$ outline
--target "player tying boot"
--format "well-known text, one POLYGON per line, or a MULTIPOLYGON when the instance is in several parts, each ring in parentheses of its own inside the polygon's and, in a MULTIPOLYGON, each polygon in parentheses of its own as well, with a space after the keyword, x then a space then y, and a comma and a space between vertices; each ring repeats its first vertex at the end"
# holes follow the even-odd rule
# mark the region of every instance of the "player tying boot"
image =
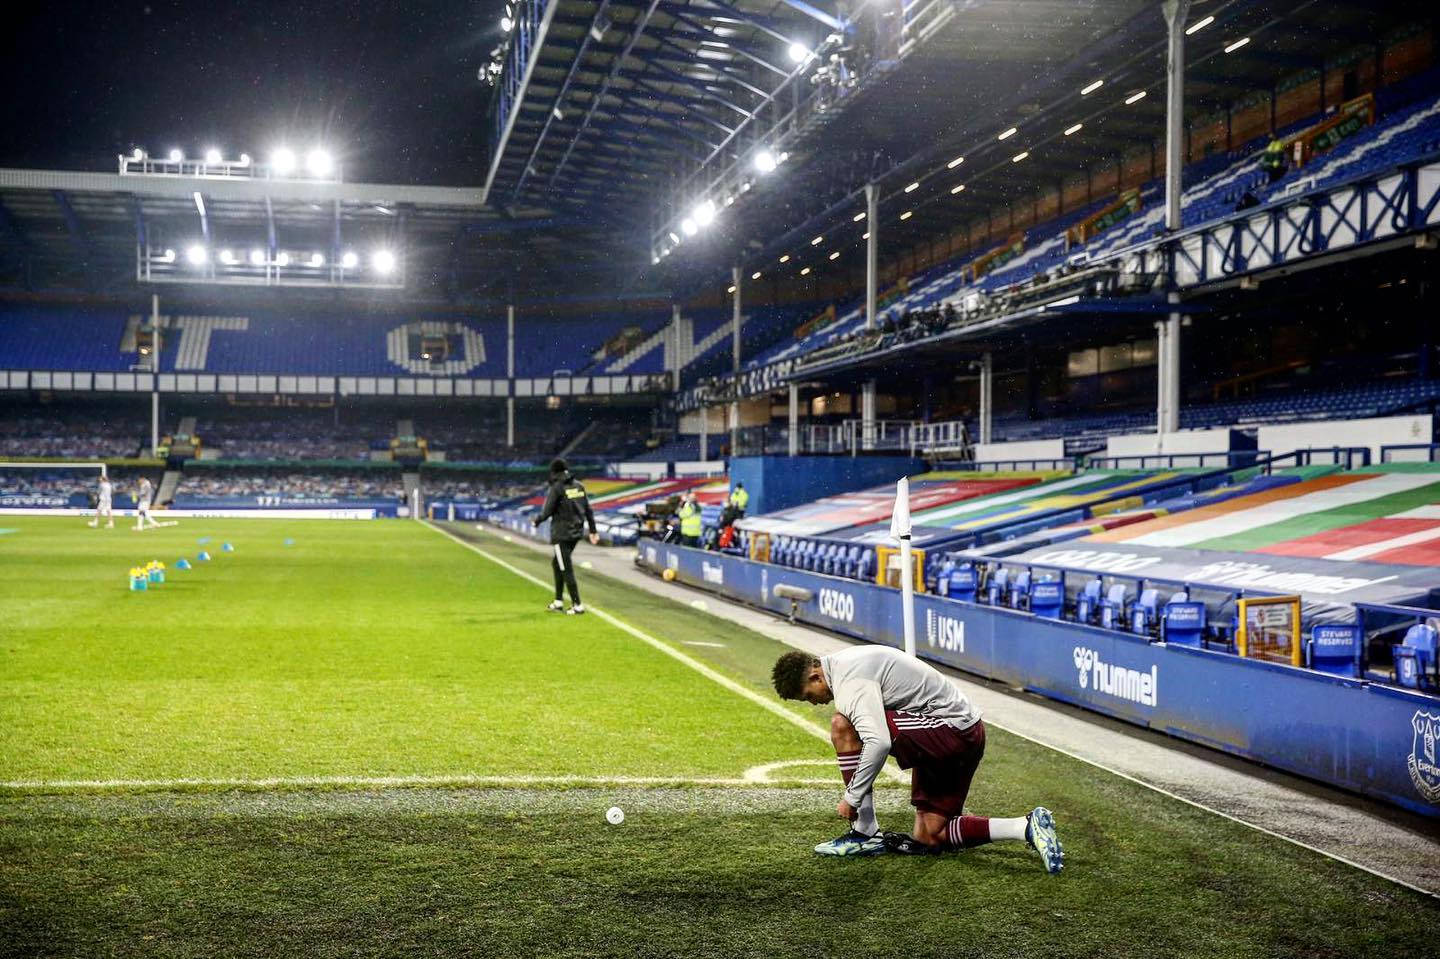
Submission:
POLYGON ((830 732, 846 789, 835 810, 852 825, 846 834, 814 848, 823 855, 930 854, 1006 840, 1024 841, 1038 852, 1048 873, 1058 873, 1063 868, 1063 853, 1051 812, 1039 805, 1023 817, 995 818, 963 815, 962 807, 985 748, 985 731, 978 708, 932 666, 885 646, 857 646, 819 659, 795 650, 779 657, 771 677, 777 693, 784 699, 836 705, 830 732), (911 803, 916 808, 912 834, 881 833, 875 816, 872 785, 889 754, 893 754, 901 768, 912 769, 911 803))

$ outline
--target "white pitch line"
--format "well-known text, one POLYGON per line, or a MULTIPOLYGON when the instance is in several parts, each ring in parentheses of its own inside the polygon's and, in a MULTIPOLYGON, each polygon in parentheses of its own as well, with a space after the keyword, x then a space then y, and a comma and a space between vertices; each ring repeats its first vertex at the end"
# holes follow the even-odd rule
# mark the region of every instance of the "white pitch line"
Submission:
POLYGON ((682 640, 681 642, 685 645, 698 647, 717 648, 725 648, 725 644, 719 643, 700 641, 694 641, 682 640))
MULTIPOLYGON (((207 778, 74 780, 25 780, 0 782, 0 791, 117 791, 137 789, 232 788, 270 789, 292 787, 314 787, 389 788, 413 786, 436 787, 512 787, 558 785, 589 786, 678 786, 751 787, 759 785, 810 785, 818 782, 793 780, 769 782, 752 778, 702 777, 554 776, 519 776, 465 775, 445 776, 396 776, 362 777, 341 776, 327 777, 207 778)), ((824 784, 833 785, 832 780, 823 780, 824 784)))
MULTIPOLYGON (((588 612, 682 663, 709 679, 829 744, 830 736, 828 731, 716 671, 704 663, 600 609, 590 605, 588 612)), ((424 525, 514 574, 548 591, 553 586, 488 552, 425 520, 424 525)))

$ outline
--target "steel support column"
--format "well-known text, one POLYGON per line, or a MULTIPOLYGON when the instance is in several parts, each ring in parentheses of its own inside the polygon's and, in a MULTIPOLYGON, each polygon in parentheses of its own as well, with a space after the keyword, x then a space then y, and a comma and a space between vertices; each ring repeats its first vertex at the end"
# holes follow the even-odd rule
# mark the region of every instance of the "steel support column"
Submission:
MULTIPOLYGON (((1181 176, 1184 160, 1184 31, 1190 0, 1163 0, 1162 10, 1167 26, 1166 162, 1165 166, 1166 230, 1172 233, 1181 229, 1181 176)), ((1157 358, 1158 362, 1157 433, 1161 436, 1179 429, 1180 315, 1177 308, 1180 296, 1172 290, 1168 297, 1172 309, 1166 320, 1157 323, 1157 358)))
POLYGON ((738 452, 740 409, 739 405, 741 364, 742 290, 741 286, 742 278, 741 266, 732 266, 733 303, 732 328, 733 375, 734 391, 730 409, 730 454, 733 458, 738 452))
POLYGON ((877 385, 876 380, 870 379, 863 382, 861 398, 861 434, 859 446, 863 449, 868 450, 874 449, 876 437, 876 395, 877 385))
POLYGON ((161 349, 160 315, 157 295, 152 294, 152 337, 150 361, 150 367, 152 375, 151 408, 151 457, 159 458, 159 368, 161 349))
POLYGON ((874 329, 877 324, 876 311, 878 260, 878 203, 879 195, 878 186, 874 183, 867 183, 865 187, 866 209, 866 221, 868 237, 866 248, 866 290, 865 313, 867 329, 874 329))
POLYGON ((799 419, 799 385, 791 381, 788 387, 788 455, 793 457, 798 455, 799 439, 798 433, 799 419))
POLYGON ((983 355, 980 366, 979 389, 979 443, 988 444, 992 442, 992 430, 993 408, 992 400, 993 378, 993 366, 992 355, 988 352, 983 355))
POLYGON ((507 336, 506 359, 507 382, 506 417, 507 421, 506 434, 506 442, 507 448, 513 448, 515 444, 515 399, 513 393, 514 371, 515 323, 515 308, 513 304, 507 306, 507 336))

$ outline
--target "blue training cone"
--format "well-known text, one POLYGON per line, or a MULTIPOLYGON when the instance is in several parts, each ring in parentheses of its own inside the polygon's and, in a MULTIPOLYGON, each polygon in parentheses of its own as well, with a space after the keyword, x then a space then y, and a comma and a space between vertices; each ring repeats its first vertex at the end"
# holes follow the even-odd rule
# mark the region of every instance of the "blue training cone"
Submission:
POLYGON ((181 558, 176 561, 175 568, 178 570, 188 570, 192 568, 191 564, 187 558, 181 558))
POLYGON ((197 561, 203 562, 211 560, 210 554, 206 551, 202 550, 197 556, 197 561))
POLYGON ((232 544, 228 542, 224 542, 222 546, 222 551, 227 552, 233 552, 234 548, 232 544))

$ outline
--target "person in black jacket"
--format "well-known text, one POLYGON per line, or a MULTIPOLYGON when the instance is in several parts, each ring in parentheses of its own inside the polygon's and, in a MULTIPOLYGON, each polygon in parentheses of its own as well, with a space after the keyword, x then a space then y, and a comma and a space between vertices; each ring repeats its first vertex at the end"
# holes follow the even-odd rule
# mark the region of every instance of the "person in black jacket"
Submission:
POLYGON ((572 560, 573 550, 588 528, 588 539, 593 544, 598 544, 599 539, 593 513, 583 485, 571 475, 564 459, 556 459, 550 464, 549 485, 544 509, 531 521, 537 527, 547 519, 551 520, 550 537, 553 551, 552 560, 556 599, 546 608, 550 611, 583 614, 585 610, 580 598, 572 560), (563 602, 563 590, 567 586, 573 605, 566 611, 563 602))

